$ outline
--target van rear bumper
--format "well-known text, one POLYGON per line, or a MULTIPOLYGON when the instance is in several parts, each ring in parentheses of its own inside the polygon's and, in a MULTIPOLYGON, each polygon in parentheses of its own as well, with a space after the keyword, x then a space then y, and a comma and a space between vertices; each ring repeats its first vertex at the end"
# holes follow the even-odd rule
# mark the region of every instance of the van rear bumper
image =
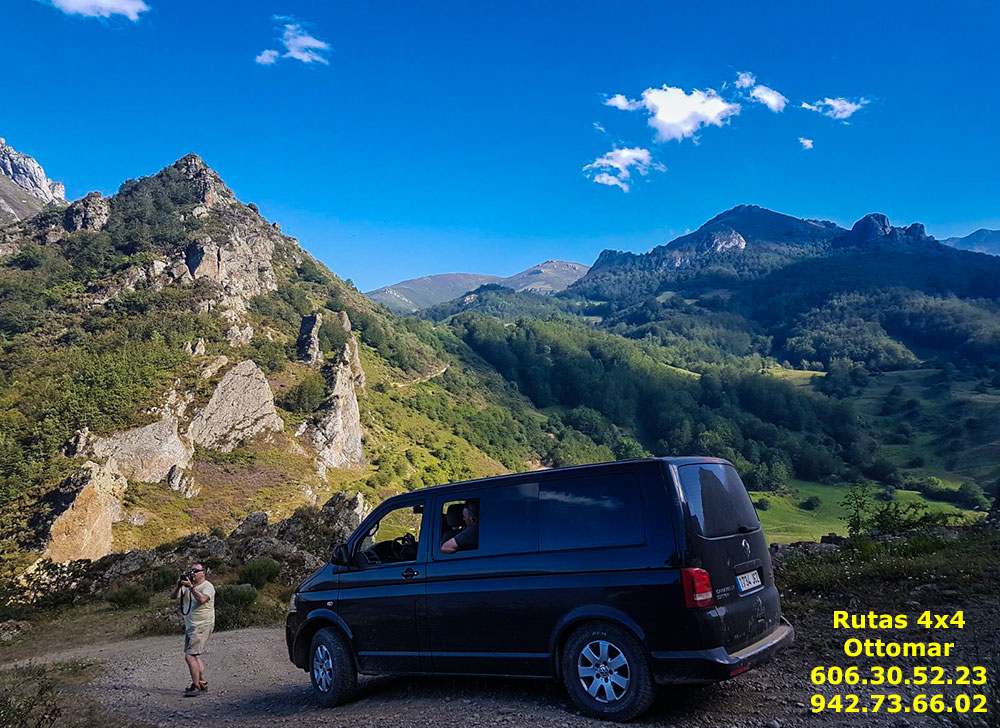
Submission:
POLYGON ((704 650, 672 652, 651 652, 651 668, 657 683, 705 683, 725 680, 770 660, 794 641, 794 627, 782 616, 782 622, 764 638, 731 654, 723 647, 704 650))

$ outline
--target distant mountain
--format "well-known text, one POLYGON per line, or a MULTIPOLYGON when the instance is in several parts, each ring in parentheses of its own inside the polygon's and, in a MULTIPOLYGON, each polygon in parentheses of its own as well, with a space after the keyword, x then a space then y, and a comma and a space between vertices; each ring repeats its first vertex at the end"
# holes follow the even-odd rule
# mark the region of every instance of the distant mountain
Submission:
POLYGON ((6 143, 5 139, 0 136, 0 224, 15 222, 36 214, 47 204, 66 204, 65 189, 62 183, 54 182, 47 178, 41 165, 33 158, 17 151, 6 143))
POLYGON ((829 241, 845 233, 844 229, 831 222, 796 218, 753 205, 739 205, 714 217, 695 231, 642 254, 607 250, 602 252, 588 273, 572 286, 572 290, 590 298, 611 300, 624 299, 635 301, 656 293, 666 284, 679 280, 701 279, 706 285, 723 285, 732 280, 752 279, 789 263, 816 255, 828 247, 829 241))
POLYGON ((1000 230, 980 229, 964 237, 953 237, 942 240, 944 244, 960 249, 1000 256, 1000 230))
POLYGON ((369 298, 397 313, 409 313, 454 299, 483 285, 496 284, 518 291, 527 291, 541 293, 555 293, 565 289, 588 271, 588 267, 578 263, 550 260, 508 277, 480 274, 454 273, 433 275, 406 280, 365 293, 369 298))

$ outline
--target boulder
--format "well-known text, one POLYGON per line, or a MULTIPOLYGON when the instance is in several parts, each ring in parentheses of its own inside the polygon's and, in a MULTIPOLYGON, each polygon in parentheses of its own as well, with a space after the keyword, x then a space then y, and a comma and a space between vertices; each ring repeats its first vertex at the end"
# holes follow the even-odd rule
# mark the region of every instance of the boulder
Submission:
POLYGON ((367 503, 359 491, 351 495, 344 493, 336 493, 324 504, 321 510, 326 523, 329 528, 343 533, 343 541, 358 527, 371 511, 371 507, 367 503))
POLYGON ((174 491, 179 492, 186 500, 194 497, 200 493, 200 488, 196 487, 192 476, 185 474, 181 466, 175 465, 167 472, 166 481, 169 488, 174 491))
POLYGON ((209 379, 213 377, 224 367, 230 362, 227 356, 219 355, 203 368, 200 375, 202 379, 209 379))
POLYGON ((230 539, 237 539, 255 535, 260 535, 265 532, 269 524, 269 517, 267 513, 258 511, 249 514, 233 531, 230 535, 230 539))
POLYGON ((283 430, 284 424, 275 409, 273 393, 264 374, 253 361, 247 360, 238 364, 228 371, 217 386, 209 402, 191 423, 188 432, 194 442, 202 446, 229 452, 242 442, 262 432, 283 430))
POLYGON ((93 462, 86 462, 81 469, 66 479, 58 491, 59 499, 57 514, 47 530, 44 556, 55 562, 62 562, 83 559, 97 560, 112 551, 113 542, 112 525, 124 519, 125 515, 121 500, 127 487, 127 479, 117 470, 113 460, 103 465, 93 462))
POLYGON ((103 197, 100 192, 91 192, 83 198, 72 203, 66 210, 64 216, 64 227, 67 232, 74 232, 83 230, 98 231, 102 230, 110 219, 111 211, 109 200, 103 197))
POLYGON ((193 455, 193 447, 178 435, 178 420, 172 417, 166 417, 152 424, 123 431, 106 438, 91 438, 86 453, 104 459, 113 459, 119 471, 128 479, 143 482, 163 482, 173 468, 185 468, 193 455))

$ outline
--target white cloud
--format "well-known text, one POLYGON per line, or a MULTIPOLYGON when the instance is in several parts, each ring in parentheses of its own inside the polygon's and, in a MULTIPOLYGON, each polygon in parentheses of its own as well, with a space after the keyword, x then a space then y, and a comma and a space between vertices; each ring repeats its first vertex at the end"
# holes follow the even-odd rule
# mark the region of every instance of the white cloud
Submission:
POLYGON ((642 107, 643 103, 639 101, 634 101, 627 99, 624 95, 619 93, 605 100, 604 104, 622 110, 630 111, 638 109, 642 107))
POLYGON ((256 64, 269 65, 275 63, 279 55, 278 51, 274 50, 263 50, 255 59, 256 64))
POLYGON ((600 184, 619 186, 624 192, 629 192, 629 185, 626 181, 631 178, 631 167, 644 177, 651 170, 664 171, 665 167, 661 164, 654 161, 648 149, 636 148, 616 148, 583 167, 583 171, 589 175, 593 172, 592 180, 600 184), (597 170, 615 170, 613 173, 597 170))
POLYGON ((840 120, 844 120, 850 117, 868 103, 868 100, 863 98, 853 102, 843 97, 833 98, 828 97, 822 100, 817 101, 812 104, 805 102, 801 103, 802 108, 821 113, 829 117, 840 120))
POLYGON ((607 133, 605 128, 599 123, 594 121, 593 126, 595 130, 601 133, 607 133))
POLYGON ((710 125, 721 126, 728 116, 739 114, 741 107, 738 103, 730 103, 722 99, 716 91, 710 89, 706 91, 694 90, 689 94, 682 89, 665 85, 661 88, 648 88, 643 92, 641 101, 631 101, 619 93, 607 100, 605 104, 624 110, 633 110, 644 108, 650 115, 648 124, 656 130, 658 141, 679 140, 694 136, 701 127, 710 125))
POLYGON ((803 149, 809 150, 814 148, 814 144, 813 140, 799 136, 798 140, 803 149))
POLYGON ((735 84, 737 88, 748 88, 755 85, 756 81, 754 74, 747 72, 740 72, 738 75, 737 80, 735 84))
POLYGON ((605 185, 612 186, 619 186, 624 192, 628 192, 630 188, 629 184, 625 183, 617 177, 607 173, 599 173, 592 178, 594 182, 605 185))
POLYGON ((330 44, 311 35, 302 24, 287 16, 273 16, 275 20, 283 23, 280 41, 285 48, 285 52, 269 49, 263 51, 254 59, 258 64, 269 65, 276 63, 279 58, 288 58, 300 61, 304 63, 321 63, 325 65, 330 64, 325 54, 331 49, 330 44))
POLYGON ((751 97, 767 106, 772 111, 776 113, 783 111, 788 101, 788 99, 779 92, 763 85, 758 85, 753 87, 750 93, 751 97))
POLYGON ((133 21, 137 21, 140 14, 150 9, 143 0, 51 0, 52 5, 68 14, 75 14, 90 17, 101 17, 106 18, 116 15, 123 15, 133 21))

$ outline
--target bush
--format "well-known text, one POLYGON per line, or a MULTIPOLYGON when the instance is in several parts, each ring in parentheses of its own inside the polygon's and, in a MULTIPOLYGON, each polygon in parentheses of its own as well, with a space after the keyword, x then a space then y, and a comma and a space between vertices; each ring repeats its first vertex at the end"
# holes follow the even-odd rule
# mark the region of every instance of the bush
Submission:
POLYGON ((302 381, 290 389, 280 404, 286 409, 293 412, 306 413, 315 411, 323 401, 326 385, 324 377, 317 372, 311 372, 302 381))
POLYGON ((135 584, 124 584, 105 594, 104 599, 116 609, 128 609, 143 606, 149 603, 150 593, 148 589, 142 586, 135 584))
POLYGON ((813 511, 819 508, 822 502, 820 498, 816 496, 812 496, 801 502, 797 505, 801 510, 813 511))
POLYGON ((753 503, 757 509, 761 511, 767 511, 770 507, 770 501, 765 498, 760 498, 753 503))
POLYGON ((265 584, 274 580, 280 572, 282 567, 277 561, 269 558, 262 558, 249 561, 240 569, 239 576, 241 582, 251 585, 258 589, 263 588, 265 584))
POLYGON ((171 589, 176 583, 178 576, 177 569, 165 565, 158 567, 152 571, 146 579, 146 583, 150 590, 157 592, 171 589))
POLYGON ((251 609, 258 596, 258 590, 249 584, 240 584, 236 585, 226 585, 219 588, 216 593, 216 630, 221 631, 246 627, 251 624, 251 609))

